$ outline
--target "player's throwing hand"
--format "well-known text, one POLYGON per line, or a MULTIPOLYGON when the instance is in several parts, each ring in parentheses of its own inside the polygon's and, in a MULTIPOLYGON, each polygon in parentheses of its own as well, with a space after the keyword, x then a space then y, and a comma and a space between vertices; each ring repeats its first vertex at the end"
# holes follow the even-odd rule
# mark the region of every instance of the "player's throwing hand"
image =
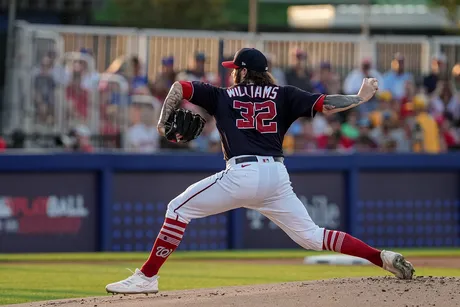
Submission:
POLYGON ((378 89, 378 83, 377 79, 373 78, 364 78, 363 81, 362 85, 358 93, 358 96, 365 102, 369 101, 375 94, 378 89))

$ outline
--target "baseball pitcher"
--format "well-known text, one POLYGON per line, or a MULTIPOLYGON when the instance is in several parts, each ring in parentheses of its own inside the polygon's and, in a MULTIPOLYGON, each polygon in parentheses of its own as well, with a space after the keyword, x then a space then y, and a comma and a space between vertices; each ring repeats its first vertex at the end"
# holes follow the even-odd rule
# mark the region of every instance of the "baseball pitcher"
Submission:
POLYGON ((300 117, 313 118, 318 111, 329 115, 359 106, 372 98, 378 89, 378 81, 372 78, 365 78, 357 95, 331 95, 313 94, 291 86, 278 86, 269 72, 266 57, 258 49, 244 48, 236 53, 233 60, 221 63, 224 67, 233 69, 234 86, 227 88, 219 88, 206 83, 181 81, 173 84, 165 100, 158 125, 158 132, 172 142, 188 142, 196 138, 202 131, 205 121, 197 114, 179 108, 181 101, 185 99, 201 107, 214 117, 220 134, 227 169, 192 185, 169 203, 164 222, 147 261, 128 278, 105 286, 107 292, 126 294, 158 292, 158 272, 163 264, 179 245, 189 222, 196 219, 242 207, 259 211, 286 232, 289 237, 305 249, 318 251, 327 250, 363 258, 403 279, 412 279, 414 272, 413 266, 400 254, 373 248, 356 238, 344 232, 321 228, 313 222, 304 206, 293 191, 288 173, 284 163, 282 147, 284 135, 292 123, 300 117))

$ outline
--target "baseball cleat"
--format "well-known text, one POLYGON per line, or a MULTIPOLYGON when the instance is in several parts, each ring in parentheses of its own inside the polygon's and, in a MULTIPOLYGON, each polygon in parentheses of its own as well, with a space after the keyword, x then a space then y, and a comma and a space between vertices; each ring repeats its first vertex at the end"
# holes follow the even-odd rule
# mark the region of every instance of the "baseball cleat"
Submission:
POLYGON ((106 287, 106 292, 114 294, 141 294, 158 293, 158 282, 159 276, 148 277, 143 274, 139 269, 136 269, 131 276, 121 281, 109 284, 106 287))
POLYGON ((413 275, 414 275, 415 271, 412 264, 406 260, 401 254, 390 251, 383 250, 380 255, 383 263, 383 268, 388 271, 394 274, 397 278, 402 279, 412 279, 413 275))

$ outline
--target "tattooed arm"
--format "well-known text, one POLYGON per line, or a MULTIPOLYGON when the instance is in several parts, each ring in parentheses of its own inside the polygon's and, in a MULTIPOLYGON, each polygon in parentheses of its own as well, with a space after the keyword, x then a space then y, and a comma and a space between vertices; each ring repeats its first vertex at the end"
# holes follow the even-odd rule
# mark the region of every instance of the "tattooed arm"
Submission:
POLYGON ((378 89, 378 83, 376 79, 372 78, 367 78, 363 80, 363 83, 357 95, 327 95, 324 100, 323 105, 323 113, 327 115, 328 114, 332 114, 348 110, 370 100, 374 95, 378 89))
POLYGON ((323 114, 331 114, 341 112, 355 107, 363 103, 364 99, 357 95, 327 95, 324 100, 323 107, 323 114))
POLYGON ((157 127, 158 131, 161 136, 165 135, 164 125, 166 121, 174 110, 178 108, 183 98, 183 89, 180 83, 176 81, 171 87, 169 92, 164 102, 157 127))

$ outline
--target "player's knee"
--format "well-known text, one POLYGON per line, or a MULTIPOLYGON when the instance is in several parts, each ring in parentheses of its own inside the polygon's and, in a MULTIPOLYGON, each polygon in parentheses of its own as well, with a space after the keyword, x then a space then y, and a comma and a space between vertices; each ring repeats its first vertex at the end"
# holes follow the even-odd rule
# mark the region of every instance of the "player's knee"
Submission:
POLYGON ((190 220, 190 219, 185 216, 185 212, 183 209, 181 212, 181 203, 177 200, 179 199, 175 198, 168 204, 166 214, 165 213, 166 218, 175 219, 181 222, 189 224, 190 220))
POLYGON ((304 248, 310 250, 321 251, 323 242, 324 228, 320 228, 319 226, 315 225, 316 226, 306 229, 308 230, 303 231, 301 237, 300 242, 296 242, 304 248))

